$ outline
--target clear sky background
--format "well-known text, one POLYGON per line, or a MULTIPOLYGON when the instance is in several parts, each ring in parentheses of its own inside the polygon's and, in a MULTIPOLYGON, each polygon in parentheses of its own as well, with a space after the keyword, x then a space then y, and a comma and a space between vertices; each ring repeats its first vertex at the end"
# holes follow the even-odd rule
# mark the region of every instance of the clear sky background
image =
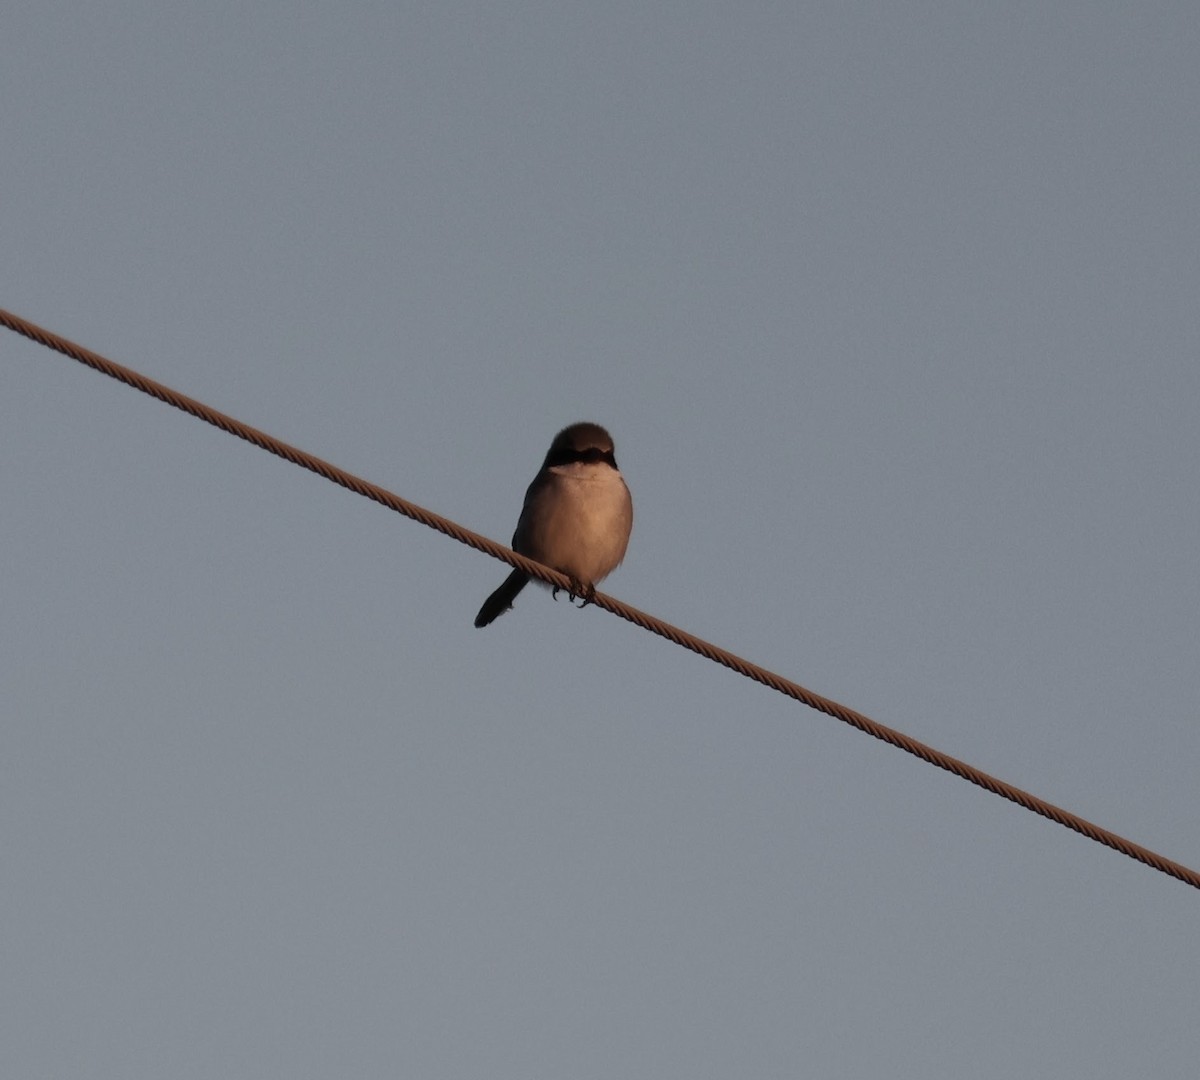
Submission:
MULTIPOLYGON (((559 427, 586 418, 611 429, 637 508, 629 556, 606 590, 1182 862, 1200 868, 1200 8, 1180 3, 602 3, 46 3, 8 7, 0 37, 0 304, 499 540, 510 539, 525 488, 559 427)), ((1200 1053, 1200 895, 1183 885, 592 609, 579 612, 535 589, 486 631, 471 619, 507 568, 7 332, 0 339, 0 736, 0 1073, 21 1078, 729 1078, 1193 1078, 1200 1053)))

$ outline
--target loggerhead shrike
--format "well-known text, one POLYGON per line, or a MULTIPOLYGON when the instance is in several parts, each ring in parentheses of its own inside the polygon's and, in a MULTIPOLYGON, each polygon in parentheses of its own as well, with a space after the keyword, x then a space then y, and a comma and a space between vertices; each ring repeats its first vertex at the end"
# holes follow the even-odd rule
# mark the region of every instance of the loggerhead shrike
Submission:
MULTIPOLYGON (((607 431, 597 424, 584 422, 565 427, 554 439, 541 468, 528 489, 512 543, 513 550, 563 573, 571 580, 571 595, 589 598, 595 586, 622 562, 631 531, 633 512, 631 496, 615 462, 613 441, 607 431)), ((475 619, 475 627, 485 627, 511 607, 513 601, 530 579, 524 572, 514 569, 500 587, 486 599, 475 619)))

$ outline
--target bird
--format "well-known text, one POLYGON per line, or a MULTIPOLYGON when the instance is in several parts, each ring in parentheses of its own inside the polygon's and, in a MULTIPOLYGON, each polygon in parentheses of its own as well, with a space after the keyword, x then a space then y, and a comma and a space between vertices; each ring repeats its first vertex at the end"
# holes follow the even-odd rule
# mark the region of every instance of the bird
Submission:
MULTIPOLYGON (((613 439, 603 427, 590 421, 571 424, 556 435, 539 471, 528 488, 512 542, 513 550, 561 572, 570 579, 570 598, 582 597, 586 606, 595 592, 595 585, 613 571, 624 559, 634 515, 630 492, 616 464, 613 439)), ((487 626, 507 610, 531 577, 516 568, 484 602, 475 619, 475 628, 487 626)))

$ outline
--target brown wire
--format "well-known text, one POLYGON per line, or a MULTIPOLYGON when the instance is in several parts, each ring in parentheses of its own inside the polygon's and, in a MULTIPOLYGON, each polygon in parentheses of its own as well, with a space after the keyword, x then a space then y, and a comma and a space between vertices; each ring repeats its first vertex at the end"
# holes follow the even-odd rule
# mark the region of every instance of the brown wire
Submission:
MULTIPOLYGON (((1200 890, 1199 873, 893 729, 605 594, 595 593, 594 604, 676 644, 887 743, 1200 890)), ((0 308, 0 323, 17 333, 73 359, 399 513, 511 565, 551 585, 568 589, 568 578, 493 541, 303 451, 8 312, 0 308)))

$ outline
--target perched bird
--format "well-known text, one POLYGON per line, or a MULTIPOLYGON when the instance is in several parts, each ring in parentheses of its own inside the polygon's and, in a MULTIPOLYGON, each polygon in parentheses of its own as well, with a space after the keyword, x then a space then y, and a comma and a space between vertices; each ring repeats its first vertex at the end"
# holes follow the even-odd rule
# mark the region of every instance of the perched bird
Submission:
MULTIPOLYGON (((512 541, 513 550, 563 573, 571 580, 570 596, 591 597, 597 584, 622 562, 631 531, 633 512, 631 496, 615 462, 613 439, 602 426, 586 422, 573 424, 556 434, 539 472, 527 490, 522 510, 512 541)), ((530 579, 524 572, 514 569, 500 587, 486 599, 474 621, 475 627, 485 627, 511 607, 513 601, 530 579)))

